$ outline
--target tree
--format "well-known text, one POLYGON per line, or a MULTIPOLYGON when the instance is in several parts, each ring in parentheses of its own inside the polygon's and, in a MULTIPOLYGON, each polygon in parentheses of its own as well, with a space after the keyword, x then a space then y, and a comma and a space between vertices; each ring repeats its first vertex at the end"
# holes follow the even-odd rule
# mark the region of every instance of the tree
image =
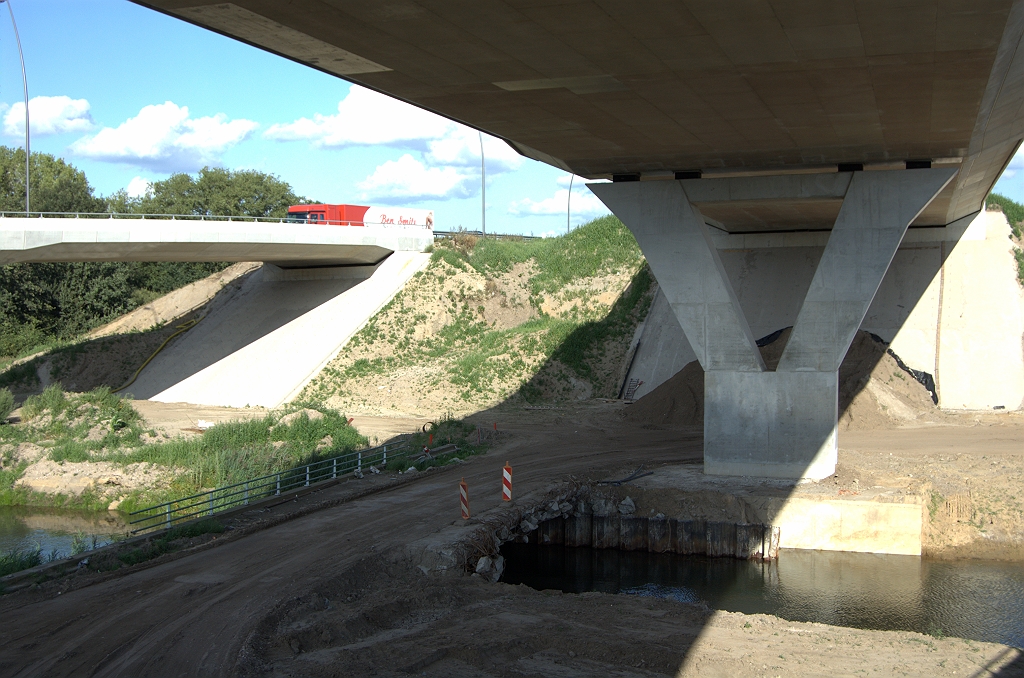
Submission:
POLYGON ((154 183, 150 194, 134 199, 129 198, 122 192, 110 198, 111 208, 117 211, 154 214, 171 214, 217 216, 286 217, 288 206, 309 202, 294 193, 290 185, 275 176, 252 170, 234 171, 208 167, 201 170, 195 177, 182 173, 175 174, 165 180, 154 183))
MULTIPOLYGON (((33 211, 50 212, 101 212, 105 210, 105 201, 93 195, 93 190, 83 172, 68 164, 63 160, 46 153, 33 153, 31 157, 31 207, 33 211)), ((23 211, 25 195, 24 180, 25 155, 24 150, 0 146, 0 211, 23 211)))

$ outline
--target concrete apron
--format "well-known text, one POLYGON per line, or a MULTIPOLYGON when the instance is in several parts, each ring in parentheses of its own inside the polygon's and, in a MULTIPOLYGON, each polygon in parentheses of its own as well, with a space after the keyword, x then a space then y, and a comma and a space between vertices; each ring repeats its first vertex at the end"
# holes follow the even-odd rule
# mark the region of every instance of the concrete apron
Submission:
POLYGON ((705 474, 820 480, 834 473, 837 457, 838 369, 909 226, 957 172, 946 168, 805 175, 587 184, 633 233, 705 373, 705 474), (800 308, 794 328, 775 372, 767 370, 698 204, 728 202, 842 199, 842 206, 800 308))

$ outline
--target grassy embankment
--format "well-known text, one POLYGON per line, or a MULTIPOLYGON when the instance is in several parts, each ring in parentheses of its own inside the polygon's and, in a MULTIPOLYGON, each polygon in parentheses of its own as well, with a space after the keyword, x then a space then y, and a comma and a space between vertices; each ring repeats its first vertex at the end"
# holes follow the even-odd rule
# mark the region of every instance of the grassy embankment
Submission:
MULTIPOLYGON (((56 385, 27 400, 21 411, 22 423, 0 425, 0 505, 29 505, 98 510, 106 509, 115 501, 123 512, 272 473, 366 447, 369 441, 347 422, 346 417, 335 410, 312 403, 296 404, 261 418, 218 424, 198 436, 167 439, 148 427, 129 402, 103 388, 83 394, 65 393, 56 385), (83 477, 97 477, 99 482, 79 493, 43 493, 17 483, 32 464, 52 462, 51 475, 75 473, 83 477)), ((449 442, 457 443, 459 451, 443 458, 415 462, 396 458, 389 462, 388 470, 400 470, 414 464, 419 470, 479 452, 483 447, 471 443, 472 426, 447 418, 411 438, 412 449, 421 449, 432 434, 435 446, 449 442)))
POLYGON ((1011 239, 1014 243, 1013 248, 1017 269, 1018 282, 1024 287, 1024 248, 1022 248, 1022 222, 1024 222, 1024 206, 1004 196, 992 193, 987 199, 987 203, 998 205, 1006 217, 1011 227, 1011 239))
POLYGON ((539 240, 485 239, 464 235, 438 242, 430 264, 351 340, 338 356, 307 388, 303 396, 343 407, 362 407, 386 387, 391 395, 390 405, 382 400, 381 407, 401 408, 399 390, 405 389, 405 399, 421 403, 420 410, 466 412, 488 407, 509 398, 530 402, 617 395, 622 361, 633 331, 649 307, 653 282, 634 238, 616 218, 609 216, 591 222, 565 236, 539 240))

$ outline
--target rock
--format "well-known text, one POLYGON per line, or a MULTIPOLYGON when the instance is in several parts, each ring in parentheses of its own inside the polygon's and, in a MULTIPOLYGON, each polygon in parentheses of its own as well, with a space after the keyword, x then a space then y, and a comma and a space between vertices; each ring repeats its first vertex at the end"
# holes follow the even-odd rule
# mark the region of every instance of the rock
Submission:
POLYGON ((494 557, 486 556, 480 558, 475 569, 475 573, 493 582, 499 581, 504 569, 504 559, 500 554, 494 557))
POLYGON ((102 440, 107 436, 108 428, 102 424, 97 424, 90 429, 87 434, 85 440, 89 442, 98 442, 102 440))
POLYGON ((380 474, 381 472, 376 466, 372 465, 369 467, 369 471, 373 474, 380 474))
POLYGON ((409 467, 405 472, 406 474, 419 472, 418 471, 415 467, 409 467))
POLYGON ((333 437, 331 435, 327 435, 318 442, 316 449, 318 452, 323 450, 332 448, 334 445, 333 437))
POLYGON ((288 444, 284 441, 275 441, 271 443, 271 445, 274 450, 278 450, 287 445, 288 444))
POLYGON ((631 498, 627 496, 618 506, 618 512, 622 515, 630 515, 634 514, 636 510, 636 506, 634 502, 631 498))
POLYGON ((311 421, 318 421, 324 417, 323 413, 311 409, 305 408, 286 415, 279 420, 278 425, 290 425, 296 421, 304 417, 311 421))
POLYGON ((361 470, 360 471, 357 467, 353 474, 357 479, 361 479, 365 476, 364 475, 361 470))
POLYGON ((117 499, 113 501, 108 505, 108 511, 116 511, 122 502, 122 499, 117 499))

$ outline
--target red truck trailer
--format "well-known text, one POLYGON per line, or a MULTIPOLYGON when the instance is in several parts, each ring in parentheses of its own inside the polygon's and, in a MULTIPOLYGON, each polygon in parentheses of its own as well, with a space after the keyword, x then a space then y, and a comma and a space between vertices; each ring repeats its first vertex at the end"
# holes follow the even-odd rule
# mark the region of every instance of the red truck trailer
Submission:
POLYGON ((433 211, 429 210, 389 207, 381 207, 340 204, 309 204, 289 206, 287 221, 295 223, 305 223, 323 225, 352 226, 397 226, 409 228, 419 227, 433 230, 433 211))

